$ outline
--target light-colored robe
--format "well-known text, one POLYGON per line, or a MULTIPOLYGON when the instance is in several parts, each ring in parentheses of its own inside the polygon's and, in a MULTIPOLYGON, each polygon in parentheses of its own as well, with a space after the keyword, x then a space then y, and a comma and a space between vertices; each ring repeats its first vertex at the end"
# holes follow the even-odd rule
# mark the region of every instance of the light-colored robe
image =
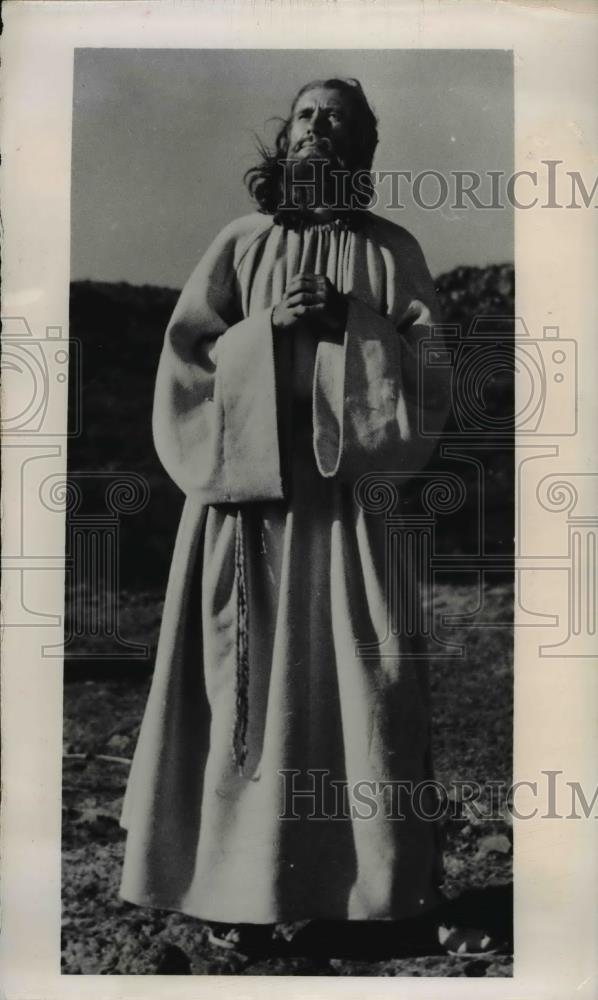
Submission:
POLYGON ((446 386, 441 382, 429 396, 418 393, 419 342, 428 335, 435 308, 434 288, 418 243, 405 230, 370 213, 357 233, 333 222, 290 231, 257 213, 232 222, 213 242, 184 288, 167 330, 157 378, 154 414, 155 445, 166 470, 187 495, 170 573, 153 681, 127 789, 122 821, 128 832, 121 894, 131 902, 183 911, 203 919, 262 923, 308 919, 397 919, 424 911, 438 902, 439 851, 435 826, 406 809, 404 819, 391 819, 383 808, 369 819, 307 818, 314 805, 307 797, 294 800, 300 819, 280 818, 289 807, 290 770, 297 790, 313 788, 316 770, 339 782, 421 781, 430 778, 430 720, 426 668, 413 639, 388 634, 387 556, 384 517, 364 511, 353 494, 355 483, 364 472, 415 471, 425 465, 436 439, 418 434, 423 405, 427 427, 440 431, 446 416, 446 386), (301 271, 324 274, 350 299, 344 339, 319 341, 308 383, 312 421, 294 420, 305 372, 292 374, 291 334, 272 332, 271 313, 292 276, 301 271), (239 508, 243 512, 249 648, 247 757, 241 772, 233 759, 232 740, 237 718, 239 579, 235 560, 239 508), (384 641, 384 656, 360 656, 356 644, 384 641))

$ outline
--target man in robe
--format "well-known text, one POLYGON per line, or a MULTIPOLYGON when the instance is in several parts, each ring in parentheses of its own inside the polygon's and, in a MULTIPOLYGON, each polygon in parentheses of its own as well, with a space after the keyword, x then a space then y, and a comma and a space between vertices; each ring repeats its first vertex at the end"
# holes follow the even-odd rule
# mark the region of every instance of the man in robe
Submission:
MULTIPOLYGON (((399 920, 429 912, 439 903, 440 859, 436 826, 403 800, 400 820, 383 808, 339 811, 337 789, 388 787, 430 780, 430 716, 426 670, 419 642, 389 630, 388 563, 384 517, 364 509, 355 486, 366 473, 413 472, 424 467, 435 444, 434 434, 419 435, 422 419, 440 435, 448 407, 448 389, 439 367, 434 388, 423 396, 418 387, 419 349, 437 315, 433 283, 417 240, 401 227, 370 212, 367 179, 377 141, 377 121, 357 80, 311 82, 298 93, 275 147, 247 178, 259 211, 232 222, 214 239, 184 288, 169 324, 157 376, 153 422, 156 449, 167 472, 186 494, 169 580, 153 680, 125 799, 123 822, 128 834, 121 894, 137 904, 181 911, 222 928, 222 942, 239 941, 239 930, 310 920, 399 920)), ((401 586, 418 587, 400 572, 401 586)))

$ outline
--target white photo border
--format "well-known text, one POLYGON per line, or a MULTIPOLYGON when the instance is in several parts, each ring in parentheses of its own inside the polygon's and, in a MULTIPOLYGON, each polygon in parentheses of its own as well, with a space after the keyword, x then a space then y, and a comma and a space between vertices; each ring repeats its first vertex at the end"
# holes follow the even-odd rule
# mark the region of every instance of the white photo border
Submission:
MULTIPOLYGON (((276 3, 130 2, 34 2, 11 0, 4 5, 2 146, 3 236, 3 316, 26 315, 33 334, 50 329, 68 331, 72 83, 75 48, 318 48, 390 48, 513 49, 515 66, 516 170, 533 170, 541 160, 560 160, 592 182, 596 174, 597 126, 595 117, 597 16, 592 4, 521 5, 484 2, 396 3, 276 3)), ((2 803, 3 989, 8 1000, 160 997, 235 996, 362 996, 366 983, 354 978, 60 976, 60 889, 62 665, 41 658, 41 645, 61 641, 64 530, 50 515, 29 527, 28 546, 48 561, 29 570, 25 606, 48 608, 46 620, 3 630, 2 644, 3 799, 2 803)), ((518 596, 516 624, 522 624, 530 609, 555 609, 566 618, 571 577, 566 564, 571 524, 586 525, 596 508, 597 396, 592 377, 597 367, 598 295, 595 282, 597 246, 594 210, 539 207, 516 213, 517 312, 535 334, 550 326, 577 342, 579 357, 578 434, 551 442, 553 450, 531 460, 534 444, 518 443, 518 596), (538 489, 548 474, 586 491, 582 499, 534 517, 538 489)), ((533 819, 515 823, 515 971, 513 979, 367 979, 370 996, 539 998, 596 995, 598 880, 597 824, 593 816, 587 820, 533 819)), ((546 770, 559 770, 593 794, 598 756, 596 636, 582 636, 575 655, 540 655, 540 647, 555 641, 541 627, 516 629, 515 686, 515 780, 537 780, 546 770)), ((21 604, 23 507, 28 501, 28 475, 39 467, 65 475, 65 436, 4 437, 4 619, 21 604)), ((54 391, 56 420, 66 429, 66 385, 54 391)), ((9 411, 16 400, 4 397, 9 411)))

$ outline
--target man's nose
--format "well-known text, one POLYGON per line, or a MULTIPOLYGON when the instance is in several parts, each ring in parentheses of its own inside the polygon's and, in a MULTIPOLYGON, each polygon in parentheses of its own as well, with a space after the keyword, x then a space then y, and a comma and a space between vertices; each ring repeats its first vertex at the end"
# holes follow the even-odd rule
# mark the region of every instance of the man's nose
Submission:
POLYGON ((320 109, 315 109, 312 115, 310 123, 312 130, 320 134, 324 133, 327 129, 328 121, 327 117, 324 111, 320 109))

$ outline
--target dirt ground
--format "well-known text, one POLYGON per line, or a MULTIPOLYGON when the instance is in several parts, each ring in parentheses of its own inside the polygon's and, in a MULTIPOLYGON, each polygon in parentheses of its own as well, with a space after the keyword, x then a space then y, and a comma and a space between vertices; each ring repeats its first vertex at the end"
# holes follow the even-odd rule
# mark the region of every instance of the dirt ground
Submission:
MULTIPOLYGON (((209 974, 373 976, 512 976, 512 830, 507 809, 489 818, 489 781, 510 783, 512 751, 512 589, 506 583, 486 590, 482 623, 475 615, 479 600, 474 587, 446 585, 434 593, 437 614, 474 614, 469 624, 446 629, 447 638, 464 644, 466 656, 431 661, 436 777, 450 792, 444 827, 445 896, 452 902, 452 916, 472 922, 478 919, 506 941, 501 954, 483 959, 450 957, 440 953, 431 926, 309 924, 290 944, 283 943, 251 961, 235 954, 217 955, 207 942, 208 928, 199 921, 176 913, 138 908, 119 899, 118 892, 125 837, 118 823, 126 779, 149 686, 149 678, 71 679, 65 685, 64 709, 62 973, 67 974, 209 974), (473 780, 484 788, 476 808, 461 802, 454 782, 473 780)), ((123 602, 123 621, 131 637, 136 628, 154 643, 160 616, 160 600, 149 593, 123 602)))

